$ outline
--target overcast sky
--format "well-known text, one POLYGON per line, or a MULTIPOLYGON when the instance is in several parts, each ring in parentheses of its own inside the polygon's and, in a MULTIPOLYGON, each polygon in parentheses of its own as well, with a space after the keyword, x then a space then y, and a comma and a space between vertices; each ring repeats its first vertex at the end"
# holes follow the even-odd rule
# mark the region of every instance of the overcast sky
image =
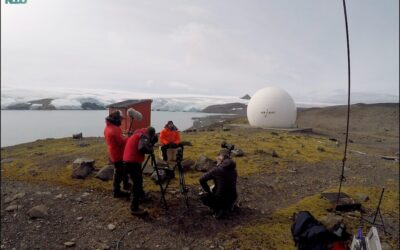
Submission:
MULTIPOLYGON (((318 98, 327 101, 334 96, 345 96, 347 85, 346 39, 342 0, 290 0, 230 1, 201 0, 185 1, 79 0, 28 0, 26 4, 7 4, 1 0, 1 60, 1 73, 2 86, 14 87, 57 88, 87 88, 149 92, 164 94, 196 94, 241 96, 247 93, 251 95, 260 88, 267 86, 277 86, 285 89, 298 101, 311 101, 318 98)), ((393 98, 399 94, 399 0, 352 0, 347 2, 352 64, 352 91, 360 95, 393 98)))

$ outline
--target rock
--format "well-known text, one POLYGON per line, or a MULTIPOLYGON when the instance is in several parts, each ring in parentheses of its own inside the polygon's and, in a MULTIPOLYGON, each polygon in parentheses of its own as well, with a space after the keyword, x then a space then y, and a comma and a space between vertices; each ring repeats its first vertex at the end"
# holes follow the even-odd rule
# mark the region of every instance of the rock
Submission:
POLYGON ((86 147, 91 145, 88 143, 80 143, 76 145, 79 147, 86 147))
POLYGON ((321 220, 321 221, 327 228, 331 228, 332 227, 337 223, 342 221, 343 219, 344 218, 333 213, 328 213, 327 215, 322 217, 321 220))
POLYGON ((16 164, 17 169, 18 168, 22 168, 24 165, 24 164, 19 162, 19 163, 16 164))
POLYGON ((351 139, 349 139, 348 141, 349 143, 353 143, 355 142, 351 139))
POLYGON ((32 208, 27 212, 29 216, 31 219, 38 218, 43 218, 47 216, 48 216, 48 208, 44 205, 39 205, 32 208))
POLYGON ((183 247, 182 250, 190 250, 190 248, 188 247, 183 247))
POLYGON ((90 193, 86 192, 85 192, 80 196, 85 197, 86 197, 90 195, 90 193))
POLYGON ((244 151, 240 149, 235 149, 231 151, 232 155, 234 155, 236 157, 240 157, 244 156, 244 151))
POLYGON ((64 242, 64 246, 67 247, 71 247, 75 246, 75 242, 67 241, 69 242, 64 242))
POLYGON ((160 180, 162 183, 165 179, 166 181, 166 171, 163 169, 159 169, 158 171, 158 175, 157 177, 157 172, 155 171, 152 173, 151 178, 152 179, 157 182, 160 180))
POLYGON ((271 132, 271 136, 272 135, 278 136, 280 134, 276 132, 271 132))
POLYGON ((193 144, 189 141, 183 141, 180 143, 184 146, 193 146, 193 144))
POLYGON ((384 250, 391 250, 392 248, 389 244, 385 242, 381 242, 381 249, 384 250))
POLYGON ((330 141, 338 142, 336 141, 339 141, 335 138, 329 138, 330 141))
POLYGON ((10 163, 14 161, 14 159, 10 158, 4 158, 6 159, 1 159, 1 164, 6 163, 10 163))
POLYGON ((221 129, 224 131, 230 131, 230 128, 224 127, 221 129))
POLYGON ((98 249, 103 250, 109 250, 110 248, 110 246, 104 243, 101 243, 100 241, 98 248, 98 249))
POLYGON ((22 208, 22 206, 20 205, 11 205, 7 207, 6 206, 5 211, 10 212, 17 210, 23 209, 22 208))
POLYGON ((147 164, 145 168, 144 168, 142 173, 145 175, 150 175, 152 174, 154 170, 152 166, 150 165, 152 164, 147 164))
POLYGON ((39 173, 38 172, 34 170, 31 170, 27 172, 29 173, 29 174, 34 177, 35 176, 39 175, 39 173))
POLYGON ((7 203, 9 203, 17 199, 22 198, 25 196, 25 192, 20 192, 14 195, 14 196, 6 198, 4 202, 7 203))
POLYGON ((5 197, 4 203, 9 203, 13 201, 13 197, 7 197, 6 199, 5 197))
POLYGON ((59 194, 55 196, 56 199, 60 199, 64 196, 61 194, 59 194))
POLYGON ((82 221, 83 219, 83 217, 78 217, 76 218, 78 221, 82 221))
POLYGON ((109 225, 107 226, 110 231, 113 231, 116 227, 114 224, 110 223, 111 224, 107 224, 109 225))
POLYGON ((85 179, 94 169, 94 165, 95 161, 93 159, 85 158, 77 158, 73 163, 73 171, 71 176, 72 178, 81 179, 85 179))
POLYGON ((184 171, 189 171, 194 169, 195 167, 196 162, 194 162, 194 161, 190 159, 185 159, 187 160, 182 161, 182 167, 184 171))
POLYGON ((369 199, 368 195, 363 194, 359 193, 357 193, 356 196, 357 199, 363 202, 365 202, 369 200, 369 199))
POLYGON ((292 153, 293 155, 298 154, 300 154, 300 151, 296 149, 297 150, 292 151, 292 153))
POLYGON ((207 172, 208 171, 216 166, 216 162, 207 157, 208 156, 201 155, 196 162, 195 166, 195 170, 203 172, 207 172))
POLYGON ((72 137, 74 139, 83 139, 83 134, 81 133, 77 133, 79 134, 73 134, 72 137))
POLYGON ((114 173, 114 166, 110 165, 108 165, 99 170, 95 177, 103 181, 108 181, 113 179, 114 173))
POLYGON ((319 146, 318 145, 317 150, 321 152, 325 152, 325 148, 321 146, 319 146))
POLYGON ((279 158, 279 156, 275 150, 273 150, 271 154, 273 156, 271 157, 279 158))

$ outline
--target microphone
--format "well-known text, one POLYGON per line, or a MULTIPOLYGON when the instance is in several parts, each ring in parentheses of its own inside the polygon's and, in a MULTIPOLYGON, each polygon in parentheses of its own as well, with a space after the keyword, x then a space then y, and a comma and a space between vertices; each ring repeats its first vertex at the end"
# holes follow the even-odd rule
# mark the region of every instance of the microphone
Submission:
POLYGON ((136 120, 141 121, 143 117, 143 116, 140 112, 132 108, 129 108, 127 112, 129 117, 131 117, 132 120, 136 120))

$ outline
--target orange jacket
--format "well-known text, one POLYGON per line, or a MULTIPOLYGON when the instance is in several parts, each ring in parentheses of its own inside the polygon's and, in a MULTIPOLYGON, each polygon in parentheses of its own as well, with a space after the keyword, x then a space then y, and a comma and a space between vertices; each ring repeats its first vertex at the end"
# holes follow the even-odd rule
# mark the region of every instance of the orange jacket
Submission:
POLYGON ((170 130, 169 128, 165 128, 161 131, 160 136, 160 141, 162 145, 163 145, 172 144, 170 143, 180 144, 180 135, 178 130, 170 130))

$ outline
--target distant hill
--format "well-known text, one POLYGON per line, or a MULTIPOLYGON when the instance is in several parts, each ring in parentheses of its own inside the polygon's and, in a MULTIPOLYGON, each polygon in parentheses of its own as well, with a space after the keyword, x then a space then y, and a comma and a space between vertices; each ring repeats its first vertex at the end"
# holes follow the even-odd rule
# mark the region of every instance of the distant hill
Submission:
POLYGON ((250 95, 247 94, 242 97, 240 98, 246 100, 250 100, 251 99, 250 95))
POLYGON ((209 106, 202 110, 201 112, 210 113, 232 114, 235 114, 246 115, 247 111, 247 105, 242 103, 227 103, 229 104, 225 104, 213 105, 209 106))
MULTIPOLYGON (((378 136, 389 136, 387 135, 398 137, 399 135, 399 103, 388 103, 366 104, 361 103, 351 105, 350 110, 350 122, 349 133, 353 135, 358 134, 358 135, 371 134, 378 136)), ((319 108, 298 109, 297 123, 299 127, 312 127, 314 131, 331 134, 336 133, 342 134, 346 131, 347 108, 346 104, 341 106, 334 106, 319 108)))

